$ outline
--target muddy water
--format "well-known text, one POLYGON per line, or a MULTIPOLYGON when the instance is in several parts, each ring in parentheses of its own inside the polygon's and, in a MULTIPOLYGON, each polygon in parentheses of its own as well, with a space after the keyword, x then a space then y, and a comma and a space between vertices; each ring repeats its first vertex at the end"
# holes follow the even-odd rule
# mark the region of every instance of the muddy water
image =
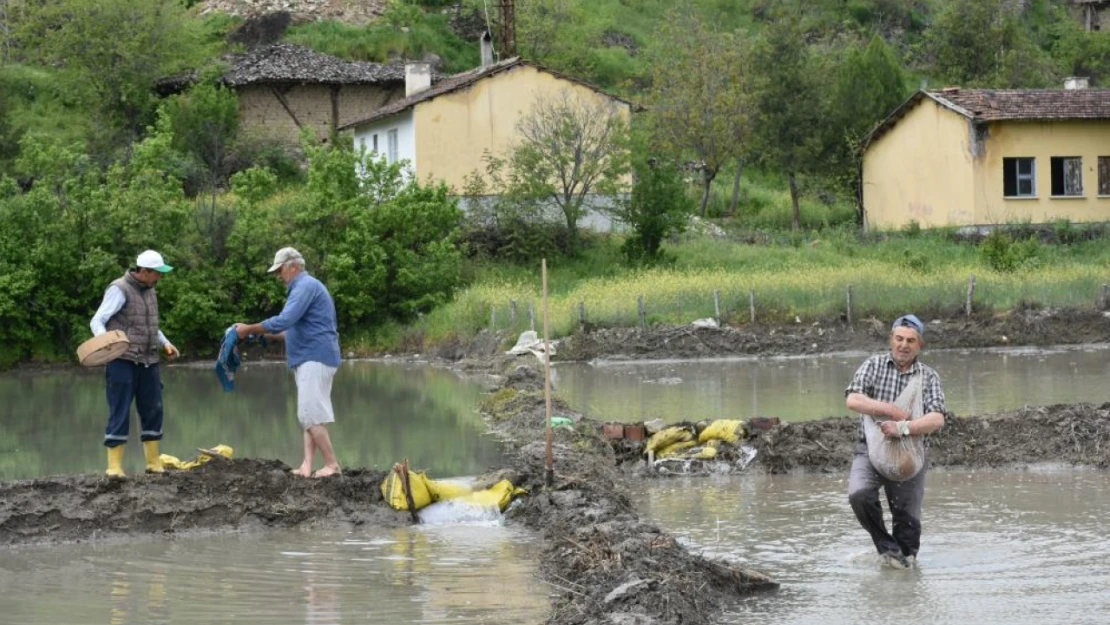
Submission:
MULTIPOLYGON (((339 461, 346 466, 387 468, 407 456, 412 466, 428 470, 433 477, 471 475, 499 463, 502 452, 490 437, 476 410, 484 389, 461 381, 451 372, 434 368, 365 361, 344 363, 334 380, 333 399, 337 422, 330 428, 339 461)), ((197 456, 196 448, 224 443, 233 447, 239 457, 279 458, 293 467, 301 461, 301 435, 295 415, 295 382, 285 367, 277 363, 251 364, 238 372, 235 391, 225 394, 209 365, 163 367, 165 419, 162 452, 187 460, 197 456)), ((0 480, 50 475, 103 472, 105 461, 102 443, 107 414, 103 368, 38 374, 7 374, 0 378, 0 480)), ((142 449, 138 442, 138 418, 133 413, 131 439, 125 454, 125 470, 130 474, 142 470, 142 449)))
POLYGON ((708 481, 685 478, 656 481, 636 490, 637 505, 645 517, 674 532, 694 550, 734 558, 770 574, 783 584, 776 594, 753 597, 728 608, 720 623, 853 625, 860 623, 1023 625, 1105 623, 1110 610, 1110 543, 1105 536, 1105 520, 1110 514, 1110 476, 1103 472, 1058 470, 1019 472, 934 472, 929 475, 923 521, 925 529, 918 569, 906 571, 881 568, 867 535, 856 523, 847 504, 845 476, 739 476, 708 481))
POLYGON ((462 624, 541 623, 550 609, 547 592, 534 575, 541 548, 535 536, 492 523, 469 523, 359 532, 298 531, 120 543, 23 548, 0 554, 0 621, 8 625, 81 625, 92 623, 149 625, 230 623, 246 625, 433 624, 462 624))
MULTIPOLYGON (((775 416, 792 421, 847 414, 842 392, 867 354, 855 353, 808 357, 626 363, 558 363, 556 388, 572 407, 597 420, 634 421, 659 418, 669 421, 775 416)), ((925 351, 921 359, 937 370, 943 382, 950 410, 959 415, 992 413, 1032 405, 1110 401, 1106 380, 1110 379, 1110 345, 1094 345, 1081 348, 964 350, 925 351)))

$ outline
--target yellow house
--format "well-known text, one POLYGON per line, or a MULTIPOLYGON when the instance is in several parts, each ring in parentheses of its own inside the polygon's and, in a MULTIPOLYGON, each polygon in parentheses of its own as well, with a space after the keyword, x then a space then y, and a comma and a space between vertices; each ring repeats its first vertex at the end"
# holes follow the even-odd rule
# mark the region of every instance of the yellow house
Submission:
POLYGON ((500 156, 517 140, 517 124, 531 109, 538 98, 568 96, 590 107, 599 105, 627 120, 633 107, 630 102, 605 93, 586 83, 518 58, 513 58, 442 79, 432 87, 427 77, 427 68, 418 63, 407 66, 406 97, 382 107, 369 116, 339 128, 354 131, 354 147, 384 155, 389 163, 406 160, 418 180, 442 180, 457 193, 463 189, 466 177, 474 171, 484 171, 486 152, 500 156))
POLYGON ((1064 219, 1074 222, 1110 221, 1110 89, 1086 89, 1084 79, 1069 79, 1067 90, 1000 90, 952 88, 915 93, 865 138, 862 165, 861 194, 865 229, 894 230, 915 222, 924 227, 957 226, 986 226, 1011 223, 1043 223, 1064 219))

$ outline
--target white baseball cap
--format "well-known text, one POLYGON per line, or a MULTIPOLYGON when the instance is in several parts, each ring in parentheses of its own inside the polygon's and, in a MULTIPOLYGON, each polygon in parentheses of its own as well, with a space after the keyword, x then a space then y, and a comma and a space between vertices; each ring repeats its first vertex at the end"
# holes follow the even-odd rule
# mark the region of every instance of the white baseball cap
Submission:
POLYGON ((173 267, 166 264, 161 254, 153 250, 147 250, 138 255, 136 262, 136 267, 151 269, 163 273, 167 273, 173 270, 173 267))
POLYGON ((279 250, 275 255, 273 263, 268 270, 268 272, 273 272, 278 270, 287 262, 294 260, 303 260, 303 257, 299 251, 292 247, 286 247, 279 250))

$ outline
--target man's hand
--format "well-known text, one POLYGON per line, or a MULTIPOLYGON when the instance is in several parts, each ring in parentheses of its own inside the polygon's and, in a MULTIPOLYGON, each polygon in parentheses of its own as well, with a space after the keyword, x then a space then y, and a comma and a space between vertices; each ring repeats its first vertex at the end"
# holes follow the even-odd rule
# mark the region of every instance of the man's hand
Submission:
POLYGON ((888 404, 887 411, 887 416, 894 421, 904 421, 910 419, 911 413, 906 410, 901 408, 894 404, 888 404))
POLYGON ((251 334, 249 325, 244 323, 236 323, 235 326, 236 332, 240 341, 244 340, 251 334))
POLYGON ((879 426, 886 438, 901 438, 902 436, 899 422, 891 421, 880 421, 879 426))
POLYGON ((164 344, 163 348, 167 356, 172 359, 177 358, 180 354, 178 349, 171 343, 168 342, 164 344))

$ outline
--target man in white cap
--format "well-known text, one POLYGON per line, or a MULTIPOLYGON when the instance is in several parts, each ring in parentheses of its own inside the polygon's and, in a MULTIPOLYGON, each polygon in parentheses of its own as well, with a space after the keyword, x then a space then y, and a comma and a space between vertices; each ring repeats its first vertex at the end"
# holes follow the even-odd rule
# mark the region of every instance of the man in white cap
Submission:
POLYGON ((106 377, 109 417, 104 439, 108 461, 107 476, 123 477, 122 465, 124 446, 128 440, 131 403, 135 403, 141 422, 140 438, 143 443, 147 473, 163 473, 163 467, 160 460, 159 443, 163 436, 163 412, 162 389, 159 367, 159 350, 172 359, 180 354, 160 330, 157 298, 155 287, 162 277, 173 269, 156 250, 147 250, 138 255, 135 266, 108 286, 100 306, 89 323, 95 337, 111 330, 123 330, 130 342, 127 351, 117 359, 106 364, 106 377))
MULTIPOLYGON (((883 420, 879 423, 883 435, 888 438, 928 435, 942 428, 945 422, 945 397, 939 377, 935 370, 919 362, 918 355, 924 344, 924 325, 915 315, 909 314, 894 320, 889 338, 890 352, 868 358, 859 368, 845 392, 847 409, 883 420), (921 375, 923 415, 911 421, 909 412, 893 403, 916 375, 921 375)), ((869 458, 861 417, 860 436, 848 479, 849 502, 861 526, 868 531, 878 552, 886 563, 896 568, 909 568, 918 553, 922 531, 921 514, 928 460, 916 475, 902 482, 887 479, 874 468, 869 458), (887 531, 878 493, 881 488, 885 492, 892 519, 892 532, 887 531)))
POLYGON ((297 388, 297 416, 303 430, 304 460, 292 473, 305 477, 325 477, 339 474, 341 470, 335 455, 326 425, 335 421, 331 398, 332 382, 341 360, 335 306, 328 290, 321 282, 306 272, 303 256, 293 247, 285 247, 278 251, 268 271, 276 274, 287 285, 287 300, 280 314, 255 324, 237 324, 237 334, 241 340, 253 334, 282 334, 285 341, 288 367, 294 371, 297 388), (324 466, 313 473, 313 466, 316 450, 323 456, 324 466))

